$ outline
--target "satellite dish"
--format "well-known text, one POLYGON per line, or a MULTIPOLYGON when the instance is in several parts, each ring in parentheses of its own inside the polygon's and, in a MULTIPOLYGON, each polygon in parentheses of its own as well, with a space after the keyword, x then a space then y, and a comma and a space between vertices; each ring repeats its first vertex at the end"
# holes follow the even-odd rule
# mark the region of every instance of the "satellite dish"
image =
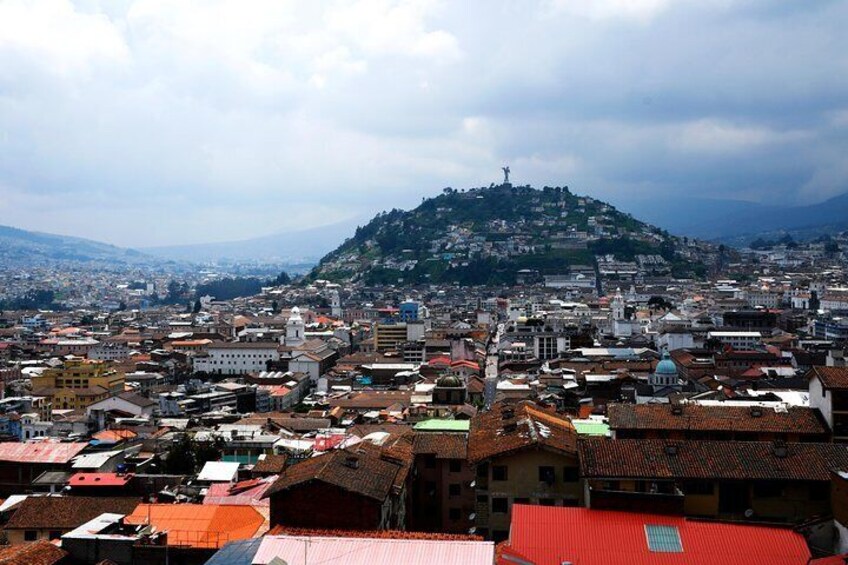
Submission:
POLYGON ((748 520, 754 516, 754 512, 753 509, 749 508, 745 510, 744 515, 748 520))

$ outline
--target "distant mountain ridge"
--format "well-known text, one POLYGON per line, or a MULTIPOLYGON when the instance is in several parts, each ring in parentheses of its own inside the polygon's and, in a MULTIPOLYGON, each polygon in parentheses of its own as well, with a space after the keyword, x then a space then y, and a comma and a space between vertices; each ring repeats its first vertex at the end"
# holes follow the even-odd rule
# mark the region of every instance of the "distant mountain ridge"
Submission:
POLYGON ((543 274, 562 274, 577 266, 594 266, 596 257, 614 253, 617 260, 636 261, 673 271, 679 275, 704 274, 706 267, 701 258, 708 255, 712 249, 697 242, 683 241, 591 197, 572 194, 567 187, 546 187, 542 189, 505 184, 459 191, 449 188, 410 211, 396 210, 379 214, 336 249, 324 257, 308 277, 344 281, 360 281, 366 284, 415 284, 430 283, 489 284, 514 284, 519 270, 530 270, 543 274))
POLYGON ((80 263, 104 263, 127 265, 133 265, 154 262, 159 260, 137 251, 82 238, 29 231, 8 226, 0 226, 0 265, 5 267, 14 266, 69 262, 80 263))
POLYGON ((848 192, 817 204, 797 206, 784 206, 732 200, 715 200, 704 198, 669 198, 646 201, 619 201, 620 206, 677 235, 720 241, 734 245, 742 245, 759 237, 788 233, 797 239, 812 239, 822 235, 848 230, 848 192))

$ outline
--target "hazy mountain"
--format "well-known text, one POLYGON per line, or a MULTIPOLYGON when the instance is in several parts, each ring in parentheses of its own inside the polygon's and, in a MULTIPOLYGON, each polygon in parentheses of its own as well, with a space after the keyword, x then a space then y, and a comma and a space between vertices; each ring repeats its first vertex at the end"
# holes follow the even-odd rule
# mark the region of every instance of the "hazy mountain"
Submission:
POLYGON ((445 189, 441 195, 427 199, 412 211, 394 210, 378 215, 323 259, 309 276, 337 280, 360 280, 368 284, 458 283, 463 284, 513 284, 518 270, 529 269, 545 274, 565 273, 574 265, 594 265, 595 255, 614 254, 619 260, 634 260, 637 255, 661 255, 669 263, 656 269, 671 269, 678 274, 704 273, 705 265, 699 261, 712 251, 698 243, 684 244, 681 240, 593 198, 574 195, 566 188, 545 187, 541 191, 528 186, 501 185, 464 191, 445 189))
POLYGON ((301 263, 314 265, 318 259, 339 244, 356 226, 354 220, 318 228, 274 234, 262 237, 236 241, 202 244, 182 245, 142 248, 144 252, 166 259, 200 262, 238 261, 252 261, 296 264, 301 263))
POLYGON ((818 204, 799 206, 782 206, 730 200, 714 200, 703 198, 670 198, 653 201, 619 199, 620 207, 674 234, 733 243, 743 243, 765 235, 788 233, 797 239, 807 239, 848 229, 848 192, 818 204))
POLYGON ((151 263, 159 260, 135 250, 123 248, 87 239, 29 231, 7 226, 0 226, 0 267, 46 264, 61 262, 92 263, 102 263, 106 265, 129 265, 151 263))

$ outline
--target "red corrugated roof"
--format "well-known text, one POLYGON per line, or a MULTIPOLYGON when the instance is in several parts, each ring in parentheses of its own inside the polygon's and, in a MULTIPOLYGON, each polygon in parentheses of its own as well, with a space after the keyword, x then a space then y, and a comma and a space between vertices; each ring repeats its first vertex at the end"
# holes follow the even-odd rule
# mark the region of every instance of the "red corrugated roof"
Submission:
POLYGON ((60 464, 66 464, 87 447, 87 443, 30 442, 18 443, 5 443, 0 443, 0 461, 19 463, 60 464))
POLYGON ((428 361, 428 365, 431 366, 441 365, 448 366, 451 364, 451 359, 446 356, 439 356, 433 358, 428 361))
POLYGON ((811 557, 804 537, 789 529, 688 520, 680 517, 577 508, 513 505, 509 544, 502 551, 498 563, 515 565, 505 558, 513 550, 536 565, 560 565, 565 562, 583 565, 616 565, 624 563, 631 565, 772 565, 776 563, 787 565, 805 565, 811 557), (683 551, 675 553, 653 552, 649 550, 646 534, 646 525, 674 526, 679 533, 683 551))
POLYGON ((119 487, 127 485, 132 480, 133 474, 100 473, 95 472, 93 473, 77 473, 69 479, 69 486, 74 487, 119 487))

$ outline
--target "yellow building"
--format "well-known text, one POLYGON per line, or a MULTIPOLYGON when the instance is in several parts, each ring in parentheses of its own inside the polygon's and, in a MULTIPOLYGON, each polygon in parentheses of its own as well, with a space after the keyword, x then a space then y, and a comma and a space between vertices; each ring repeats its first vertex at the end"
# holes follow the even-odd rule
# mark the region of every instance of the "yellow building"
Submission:
POLYGON ((403 323, 392 324, 382 323, 376 323, 374 326, 374 340, 377 351, 383 351, 396 348, 401 344, 408 341, 408 335, 407 324, 403 323))
POLYGON ((103 362, 84 359, 73 359, 65 362, 61 368, 49 369, 45 371, 40 376, 31 378, 34 396, 51 397, 53 409, 66 409, 81 410, 94 403, 124 391, 124 374, 113 369, 111 365, 103 362))

